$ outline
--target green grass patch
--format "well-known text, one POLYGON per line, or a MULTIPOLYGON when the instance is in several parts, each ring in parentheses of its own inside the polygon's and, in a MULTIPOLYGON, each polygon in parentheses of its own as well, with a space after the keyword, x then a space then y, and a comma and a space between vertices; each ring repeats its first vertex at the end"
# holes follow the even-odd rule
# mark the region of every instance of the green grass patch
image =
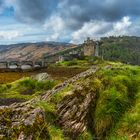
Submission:
POLYGON ((82 134, 78 136, 77 140, 94 140, 93 137, 90 132, 86 132, 82 133, 82 134))
POLYGON ((14 99, 18 99, 16 100, 21 99, 28 100, 33 98, 47 91, 48 90, 52 89, 57 83, 57 82, 52 80, 48 80, 40 82, 39 81, 28 78, 24 78, 24 79, 19 80, 10 84, 6 84, 0 85, 0 95, 1 95, 0 99, 9 99, 7 100, 14 99))
MULTIPOLYGON (((98 98, 94 117, 95 133, 96 137, 100 139, 104 139, 106 137, 111 133, 113 134, 116 130, 116 127, 122 119, 126 113, 127 112, 129 112, 129 109, 133 108, 138 99, 138 95, 140 87, 140 80, 139 75, 140 77, 140 72, 138 67, 126 66, 122 67, 118 68, 114 67, 110 70, 102 70, 98 73, 100 73, 100 80, 101 80, 103 85, 104 85, 103 89, 100 93, 98 98)), ((129 117, 126 117, 129 123, 129 127, 128 125, 127 128, 135 128, 136 123, 138 123, 139 117, 140 116, 136 116, 140 113, 137 113, 137 115, 127 115, 129 117)), ((111 139, 117 139, 118 136, 114 135, 111 139)), ((126 134, 126 138, 125 137, 121 137, 121 139, 126 139, 128 137, 126 134)), ((119 126, 122 127, 122 126, 123 125, 119 126)))

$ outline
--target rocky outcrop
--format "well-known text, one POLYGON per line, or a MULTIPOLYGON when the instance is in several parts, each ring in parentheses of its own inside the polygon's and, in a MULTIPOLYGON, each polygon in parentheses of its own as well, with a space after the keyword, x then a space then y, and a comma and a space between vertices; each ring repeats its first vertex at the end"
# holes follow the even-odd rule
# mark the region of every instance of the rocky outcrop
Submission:
POLYGON ((69 79, 58 85, 51 90, 46 93, 43 94, 41 98, 44 100, 46 100, 46 101, 50 99, 49 97, 50 97, 54 94, 62 90, 62 89, 70 84, 74 84, 75 82, 81 78, 84 78, 90 76, 92 74, 93 74, 98 70, 100 69, 96 66, 92 66, 91 68, 79 74, 78 74, 75 76, 69 79))
POLYGON ((34 76, 31 76, 31 78, 37 80, 38 81, 42 81, 49 80, 50 79, 50 75, 46 73, 40 73, 34 76))
POLYGON ((17 99, 19 98, 15 99, 17 98, 0 98, 0 106, 8 106, 14 103, 18 103, 21 102, 19 103, 24 102, 27 100, 21 99, 17 99))
POLYGON ((34 137, 38 137, 47 138, 47 132, 45 132, 45 137, 43 133, 43 128, 45 128, 45 116, 44 112, 41 108, 37 108, 31 105, 34 103, 31 101, 29 102, 28 102, 20 104, 14 104, 9 107, 5 107, 5 106, 0 107, 0 139, 5 140, 14 140, 12 139, 21 140, 32 140, 36 138, 34 137))
MULTIPOLYGON (((67 96, 63 98, 62 102, 58 105, 57 111, 59 118, 59 123, 66 134, 66 135, 70 135, 70 137, 74 139, 80 134, 85 131, 89 131, 88 130, 91 125, 91 122, 93 126, 93 121, 91 116, 93 115, 96 104, 98 92, 99 92, 100 88, 99 84, 97 84, 97 82, 95 87, 94 84, 96 83, 93 83, 89 81, 84 81, 82 85, 77 85, 70 95, 67 96)), ((89 129, 92 130, 92 128, 89 129)))

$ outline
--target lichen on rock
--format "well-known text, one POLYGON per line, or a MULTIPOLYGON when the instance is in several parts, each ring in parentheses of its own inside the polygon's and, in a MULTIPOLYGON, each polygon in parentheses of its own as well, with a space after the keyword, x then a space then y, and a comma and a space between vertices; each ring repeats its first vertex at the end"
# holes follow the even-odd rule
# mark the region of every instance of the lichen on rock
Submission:
POLYGON ((11 140, 15 139, 20 140, 30 139, 31 140, 35 139, 35 137, 48 137, 47 132, 46 132, 44 136, 43 131, 47 131, 45 129, 46 122, 45 121, 45 115, 44 111, 40 108, 39 107, 37 108, 33 106, 31 102, 25 102, 27 103, 18 104, 14 104, 9 107, 0 107, 0 135, 2 138, 7 140, 7 139, 11 140))
POLYGON ((32 76, 31 77, 31 78, 40 82, 41 81, 50 80, 50 75, 46 73, 39 73, 39 74, 32 76))

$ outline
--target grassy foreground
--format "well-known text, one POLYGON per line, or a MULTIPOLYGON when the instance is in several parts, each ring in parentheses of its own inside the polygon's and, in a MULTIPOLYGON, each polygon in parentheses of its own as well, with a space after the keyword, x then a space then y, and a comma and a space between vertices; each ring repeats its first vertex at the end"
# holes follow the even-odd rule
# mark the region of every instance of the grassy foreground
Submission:
POLYGON ((28 77, 27 78, 23 78, 15 82, 7 84, 4 84, 0 85, 0 105, 9 105, 15 102, 23 102, 31 99, 36 97, 45 92, 48 90, 51 90, 58 82, 59 81, 49 80, 41 81, 41 82, 28 77))
MULTIPOLYGON (((89 119, 90 125, 87 130, 74 136, 74 139, 81 140, 91 140, 95 139, 104 140, 140 140, 140 67, 134 66, 116 64, 110 63, 113 67, 110 69, 102 69, 95 74, 85 79, 81 79, 78 83, 82 85, 83 84, 91 83, 90 88, 96 89, 96 93, 92 94, 97 94, 97 98, 95 102, 96 102, 94 108, 91 105, 89 115, 91 118, 89 119)), ((52 99, 49 103, 42 102, 41 104, 46 107, 46 113, 47 115, 48 109, 53 115, 57 113, 56 112, 57 105, 61 103, 67 95, 69 98, 69 93, 73 90, 74 86, 70 85, 59 93, 55 94, 52 99)), ((47 119, 48 117, 48 123, 52 126, 48 128, 51 138, 55 140, 55 138, 60 139, 71 139, 71 136, 67 137, 63 131, 64 131, 57 123, 53 123, 57 117, 52 121, 51 117, 46 115, 47 119)), ((79 94, 79 99, 81 93, 77 93, 79 94)))
MULTIPOLYGON (((36 140, 46 139, 55 140, 118 140, 140 140, 140 67, 136 66, 125 65, 120 63, 105 62, 98 66, 101 68, 96 73, 84 78, 79 79, 76 83, 73 83, 66 86, 60 91, 51 96, 50 100, 48 101, 38 99, 34 106, 42 108, 45 113, 45 122, 41 128, 36 131, 35 136, 36 140), (78 133, 74 133, 71 127, 67 126, 66 128, 62 125, 62 121, 64 121, 64 124, 68 122, 60 119, 66 116, 65 113, 63 117, 63 108, 58 110, 59 106, 67 105, 68 100, 71 104, 67 110, 69 110, 73 113, 74 112, 73 107, 77 108, 82 105, 82 104, 87 97, 91 97, 90 99, 92 99, 88 105, 87 103, 88 111, 85 117, 81 115, 79 119, 84 118, 84 129, 75 131, 78 133), (96 98, 92 98, 94 94, 96 98), (78 89, 79 86, 83 88, 78 89), (72 103, 69 101, 73 101, 72 103)), ((25 98, 30 99, 40 94, 44 91, 51 89, 57 84, 53 81, 46 81, 42 83, 27 78, 23 80, 16 82, 11 86, 10 84, 4 85, 0 87, 0 91, 1 97, 9 98, 13 97, 11 96, 22 98, 22 96, 27 97, 25 98), (25 95, 28 91, 32 95, 25 95), (31 92, 31 88, 33 91, 31 92)), ((72 118, 76 116, 69 113, 68 118, 72 118)), ((67 63, 63 63, 63 65, 67 65, 67 63)), ((80 112, 79 108, 76 112, 80 112)))

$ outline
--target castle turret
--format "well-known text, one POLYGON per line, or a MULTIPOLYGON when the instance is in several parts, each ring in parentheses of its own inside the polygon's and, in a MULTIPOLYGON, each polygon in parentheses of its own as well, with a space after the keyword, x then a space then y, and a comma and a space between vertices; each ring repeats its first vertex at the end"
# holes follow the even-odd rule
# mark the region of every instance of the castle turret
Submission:
POLYGON ((95 42, 88 37, 86 41, 84 41, 84 55, 87 56, 95 56, 96 44, 96 42, 95 42))

